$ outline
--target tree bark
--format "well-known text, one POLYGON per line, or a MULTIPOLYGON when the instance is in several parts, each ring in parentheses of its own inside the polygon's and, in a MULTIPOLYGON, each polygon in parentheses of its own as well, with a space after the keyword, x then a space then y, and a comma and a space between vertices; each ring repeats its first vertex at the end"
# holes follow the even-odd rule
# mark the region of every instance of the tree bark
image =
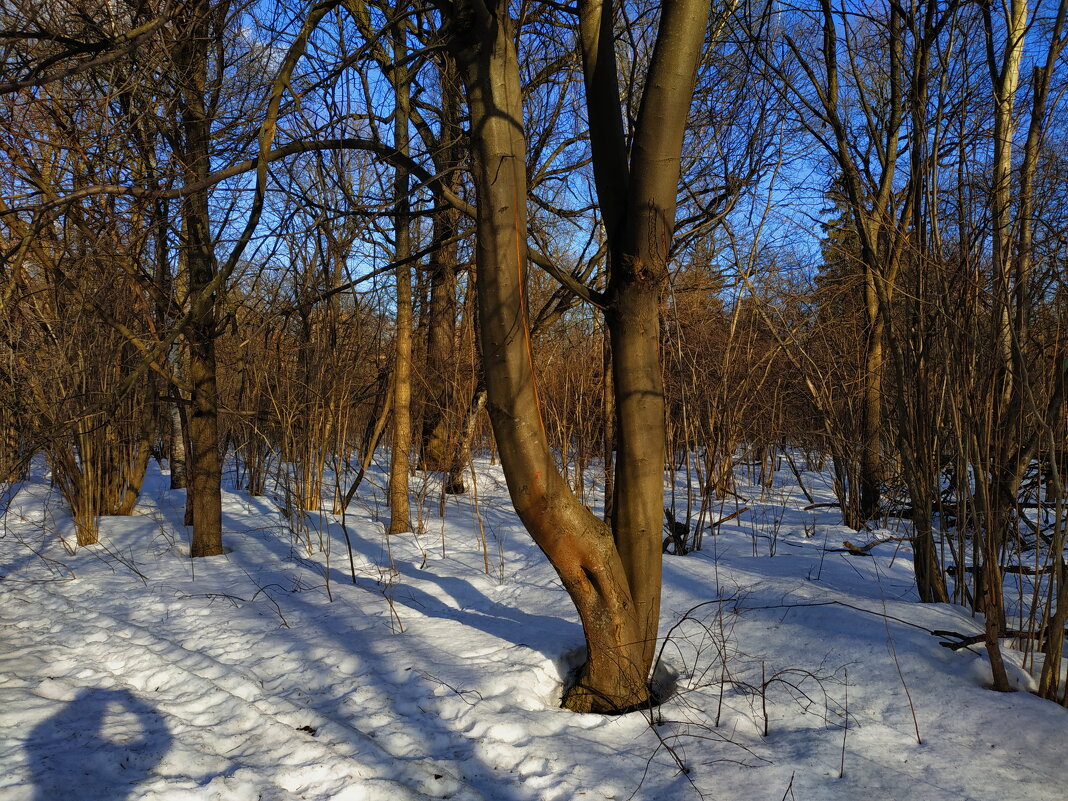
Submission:
POLYGON ((616 446, 616 417, 615 413, 614 380, 610 339, 606 329, 602 346, 602 360, 604 375, 604 385, 602 393, 602 406, 603 422, 602 441, 604 457, 604 503, 603 518, 608 525, 612 525, 615 490, 615 468, 614 457, 616 446))
MULTIPOLYGON (((189 377, 192 388, 192 398, 189 431, 191 450, 189 465, 193 529, 191 557, 219 555, 223 552, 221 521, 221 463, 219 445, 215 347, 216 329, 215 294, 207 292, 215 276, 216 262, 211 232, 207 189, 200 189, 185 196, 182 203, 189 296, 192 308, 185 334, 189 349, 189 377)), ((184 181, 187 185, 205 181, 210 171, 210 120, 206 106, 207 88, 207 64, 210 27, 208 0, 195 0, 184 20, 185 39, 180 45, 176 60, 180 70, 181 87, 180 96, 184 149, 183 155, 184 181)))
MULTIPOLYGON (((456 268, 458 249, 459 211, 447 204, 442 204, 433 214, 433 252, 429 260, 430 294, 427 317, 426 390, 422 416, 421 461, 423 470, 444 472, 446 493, 464 493, 463 474, 464 462, 460 460, 459 445, 463 409, 458 407, 459 393, 452 367, 455 361, 456 335, 456 268)), ((434 156, 435 168, 449 190, 459 195, 459 172, 460 156, 457 144, 460 134, 460 116, 459 99, 453 89, 457 81, 455 61, 446 53, 441 56, 439 65, 441 106, 440 113, 440 149, 434 156)))
POLYGON ((667 284, 667 266, 672 242, 682 143, 711 4, 703 0, 684 0, 664 8, 639 110, 628 164, 622 133, 622 111, 616 86, 611 3, 580 2, 579 9, 588 109, 598 197, 606 229, 610 269, 606 315, 612 350, 617 441, 617 461, 612 519, 614 538, 631 590, 639 625, 645 634, 641 645, 643 662, 651 666, 659 616, 662 560, 663 474, 665 460, 664 403, 659 345, 661 298, 667 284))
POLYGON ((142 401, 141 408, 134 410, 137 424, 134 429, 135 437, 133 447, 120 449, 121 469, 119 475, 123 481, 122 494, 116 510, 117 515, 132 515, 141 490, 150 457, 152 444, 156 436, 156 423, 158 415, 158 393, 156 387, 159 379, 154 375, 150 375, 147 380, 149 388, 147 395, 142 401))
MULTIPOLYGON (((398 167, 395 171, 395 246, 397 298, 393 409, 393 437, 389 483, 390 521, 388 534, 392 535, 411 530, 409 495, 409 454, 411 439, 412 290, 410 268, 407 259, 410 254, 409 176, 406 169, 398 167)), ((397 66, 391 75, 395 94, 394 139, 397 151, 404 154, 408 152, 409 98, 410 88, 405 67, 397 66)), ((399 66, 407 55, 403 21, 394 39, 394 62, 399 66)))

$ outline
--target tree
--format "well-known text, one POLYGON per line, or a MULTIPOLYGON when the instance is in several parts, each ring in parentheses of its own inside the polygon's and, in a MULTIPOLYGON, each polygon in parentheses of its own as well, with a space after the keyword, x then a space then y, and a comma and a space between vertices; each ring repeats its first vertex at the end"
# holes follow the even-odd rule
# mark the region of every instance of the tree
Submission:
MULTIPOLYGON (((395 170, 394 193, 394 256, 396 263, 396 324, 393 408, 393 438, 389 481, 390 511, 389 535, 411 530, 408 475, 411 440, 412 293, 411 270, 408 260, 411 253, 409 178, 408 170, 398 166, 395 170)), ((388 73, 395 97, 393 124, 395 149, 403 155, 408 156, 411 81, 408 69, 404 64, 407 57, 407 23, 402 17, 391 34, 393 41, 393 67, 388 73)))
MULTIPOLYGON (((187 276, 191 308, 184 335, 189 349, 189 381, 192 389, 188 431, 192 451, 189 455, 190 487, 193 529, 191 556, 197 557, 222 554, 221 491, 222 465, 219 450, 219 406, 215 354, 217 290, 214 285, 217 269, 208 203, 208 188, 185 193, 182 200, 182 254, 187 276)), ((182 148, 179 155, 184 168, 183 181, 188 186, 204 183, 210 171, 211 120, 209 106, 208 50, 211 34, 211 8, 209 0, 194 0, 180 17, 178 26, 183 35, 177 46, 174 62, 179 77, 178 98, 181 115, 182 148)))
POLYGON ((604 309, 613 347, 616 404, 620 436, 614 512, 611 529, 578 501, 557 469, 544 429, 530 351, 526 293, 527 249, 525 245, 527 182, 519 67, 508 3, 502 0, 461 0, 437 3, 445 20, 445 32, 464 84, 471 123, 473 173, 476 190, 476 259, 480 329, 490 417, 513 504, 527 529, 553 565, 579 611, 587 644, 587 660, 565 699, 566 707, 579 711, 616 711, 645 703, 659 620, 664 437, 659 345, 659 318, 672 236, 682 140, 709 13, 708 0, 681 0, 663 8, 629 156, 624 140, 613 36, 614 3, 582 2, 578 6, 595 178, 609 249, 610 272, 605 294, 584 293, 604 309))
POLYGON ((859 447, 860 519, 867 520, 879 514, 882 479, 883 392, 885 311, 880 303, 880 292, 890 301, 900 264, 903 233, 909 224, 912 209, 896 182, 906 111, 903 71, 905 11, 891 3, 882 17, 871 17, 836 8, 830 0, 820 0, 818 10, 798 16, 799 20, 810 16, 820 30, 808 39, 785 27, 782 36, 805 78, 789 77, 780 66, 770 65, 796 110, 798 121, 835 163, 841 203, 849 215, 849 226, 856 235, 857 261, 862 273, 865 347, 859 447))
MULTIPOLYGON (((463 473, 467 455, 462 446, 461 423, 466 410, 456 402, 464 400, 450 368, 455 345, 457 269, 460 212, 446 203, 439 203, 433 214, 432 251, 427 269, 430 284, 429 301, 426 312, 426 375, 420 446, 420 457, 423 469, 447 473, 445 488, 447 493, 462 493, 464 489, 463 473)), ((446 180, 451 191, 459 191, 462 158, 459 89, 454 60, 445 50, 435 58, 438 73, 439 135, 431 154, 437 171, 446 180)))
MULTIPOLYGON (((1052 15, 1047 18, 1048 39, 1040 32, 1028 43, 1033 11, 1028 0, 985 1, 979 4, 983 15, 994 115, 993 136, 992 187, 990 195, 992 278, 992 316, 996 365, 991 425, 983 449, 990 463, 990 480, 975 482, 986 519, 981 577, 976 593, 983 596, 986 638, 997 690, 1010 690, 997 639, 1005 627, 1005 607, 1001 556, 1006 542, 1010 541, 1021 484, 1040 440, 1056 425, 1063 413, 1064 379, 1060 377, 1045 409, 1035 403, 1027 347, 1030 334, 1030 315, 1034 305, 1033 286, 1035 186, 1041 147, 1057 97, 1050 94, 1057 64, 1068 41, 1068 0, 1059 0, 1052 15), (1022 92, 1020 71, 1028 46, 1034 53, 1028 129, 1019 165, 1014 170, 1013 157, 1018 122, 1017 103, 1022 92), (1037 428, 1027 420, 1028 413, 1044 418, 1037 428), (997 14, 1005 28, 994 25, 997 14)), ((1056 579, 1061 586, 1058 606, 1059 630, 1049 637, 1048 659, 1057 667, 1063 648, 1065 619, 1068 614, 1064 591, 1065 567, 1058 553, 1056 579)), ((1048 665, 1042 672, 1041 692, 1048 697, 1055 697, 1058 680, 1048 665)))

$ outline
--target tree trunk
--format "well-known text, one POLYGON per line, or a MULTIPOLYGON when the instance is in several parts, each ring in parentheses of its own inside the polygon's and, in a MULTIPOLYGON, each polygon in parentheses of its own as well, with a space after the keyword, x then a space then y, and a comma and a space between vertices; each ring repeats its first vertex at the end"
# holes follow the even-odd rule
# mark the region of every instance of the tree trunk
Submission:
MULTIPOLYGON (((455 453, 456 434, 454 377, 451 368, 454 362, 456 305, 455 300, 455 245, 435 252, 430 261, 430 298, 427 317, 426 390, 423 404, 420 458, 422 470, 434 472, 450 470, 455 453)), ((443 211, 435 215, 434 224, 436 231, 442 230, 439 218, 443 211)))
MULTIPOLYGON (((659 330, 660 290, 666 277, 665 269, 659 279, 635 281, 620 291, 607 316, 612 343, 614 386, 617 415, 617 456, 612 521, 614 537, 630 587, 640 628, 646 635, 641 642, 643 663, 651 666, 659 618, 662 562, 663 495, 665 454, 664 406, 659 357, 659 330)), ((640 272, 651 262, 637 259, 633 262, 640 272)), ((659 261, 662 269, 665 265, 666 250, 659 261)))
POLYGON ((605 711, 645 702, 648 665, 642 658, 644 636, 635 615, 627 579, 610 530, 579 503, 558 472, 543 429, 531 358, 525 294, 526 272, 526 172, 518 62, 506 3, 472 3, 454 16, 451 43, 463 76, 471 116, 473 167, 477 199, 476 256, 480 332, 490 417, 513 505, 530 534, 552 563, 578 610, 586 637, 587 663, 564 703, 571 709, 605 711))
POLYGON ((610 339, 606 331, 602 347, 602 360, 604 375, 604 386, 602 394, 602 402, 603 424, 602 439, 604 459, 603 469, 604 477, 604 503, 603 518, 608 525, 612 525, 615 488, 615 470, 614 457, 616 445, 616 426, 615 401, 613 389, 615 385, 613 372, 610 339))
POLYGON ((864 521, 875 519, 880 511, 882 476, 882 455, 881 440, 883 424, 882 393, 884 358, 883 350, 884 320, 874 284, 875 279, 870 268, 865 267, 866 287, 865 292, 867 324, 867 335, 861 419, 860 467, 860 515, 864 521))
MULTIPOLYGON (((456 491, 453 478, 460 477, 458 491, 463 492, 462 472, 464 464, 458 452, 460 419, 463 410, 457 407, 459 396, 454 369, 456 341, 456 266, 458 250, 459 211, 444 203, 433 214, 433 252, 429 260, 430 294, 427 318, 426 389, 423 407, 420 457, 423 470, 446 472, 446 492, 456 491)), ((440 57, 441 135, 442 149, 433 156, 438 175, 443 175, 448 189, 459 195, 459 169, 460 157, 456 143, 460 136, 460 117, 459 100, 454 90, 457 79, 454 60, 447 53, 440 57)))
POLYGON ((640 105, 628 163, 622 132, 622 113, 616 81, 612 4, 593 1, 579 3, 580 23, 595 179, 607 237, 610 269, 606 315, 612 350, 617 440, 617 459, 612 524, 615 543, 624 567, 643 639, 639 644, 644 665, 652 665, 660 607, 665 446, 664 403, 659 345, 661 298, 667 284, 667 267, 672 243, 682 143, 710 9, 708 0, 683 0, 664 7, 640 105))
POLYGON ((156 437, 156 425, 158 410, 158 395, 156 391, 157 379, 155 375, 148 375, 147 380, 149 390, 142 402, 141 408, 136 410, 137 425, 135 429, 136 438, 132 447, 123 448, 119 455, 121 460, 122 494, 115 512, 119 515, 128 515, 132 514, 140 493, 150 457, 152 444, 156 437))
MULTIPOLYGON (((397 297, 393 415, 393 440, 389 482, 390 514, 389 535, 411 530, 408 474, 411 437, 412 290, 409 264, 410 244, 409 178, 407 170, 397 167, 395 173, 395 246, 397 297)), ((409 100, 410 87, 406 67, 397 66, 393 73, 395 100, 394 129, 395 145, 398 152, 406 154, 408 150, 409 100)), ((395 63, 400 65, 407 54, 403 22, 394 42, 395 63)))
MULTIPOLYGON (((189 351, 189 377, 192 388, 192 401, 189 419, 191 504, 193 523, 191 557, 219 555, 223 552, 221 530, 221 461, 219 452, 218 413, 219 400, 216 379, 215 342, 216 332, 215 293, 208 291, 215 276, 216 262, 211 232, 207 189, 202 189, 185 195, 182 206, 186 239, 184 243, 191 308, 186 334, 189 351)), ((210 121, 205 102, 207 95, 207 54, 210 28, 208 0, 198 0, 191 5, 186 22, 187 39, 181 45, 177 60, 181 70, 181 105, 184 140, 184 179, 186 184, 205 181, 209 173, 210 121)))
MULTIPOLYGON (((175 384, 171 384, 170 391, 174 396, 174 400, 167 403, 171 434, 170 451, 170 489, 186 489, 188 484, 187 457, 187 434, 182 407, 184 401, 182 390, 175 384)), ((179 341, 170 360, 171 368, 175 375, 180 378, 184 373, 183 365, 184 359, 182 353, 183 344, 179 341)))

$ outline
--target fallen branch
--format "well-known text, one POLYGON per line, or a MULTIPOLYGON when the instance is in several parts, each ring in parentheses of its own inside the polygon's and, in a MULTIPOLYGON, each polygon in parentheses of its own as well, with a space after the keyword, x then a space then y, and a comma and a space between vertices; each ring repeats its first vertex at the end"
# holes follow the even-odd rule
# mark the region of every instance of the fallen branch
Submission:
MULTIPOLYGON (((1048 565, 1039 567, 1035 567, 1027 565, 1002 565, 999 569, 1004 574, 1035 575, 1044 575, 1052 573, 1057 569, 1055 565, 1048 565)), ((948 575, 955 576, 962 572, 967 573, 976 573, 977 567, 969 565, 963 567, 956 565, 950 565, 945 569, 948 575)))
MULTIPOLYGON (((967 635, 957 632, 942 630, 933 630, 930 634, 944 638, 938 644, 955 651, 967 648, 974 645, 986 643, 986 634, 982 633, 971 635, 967 635)), ((1004 631, 999 634, 999 639, 1019 639, 1042 640, 1046 637, 1047 633, 1045 629, 1037 631, 1026 631, 1013 629, 1004 631)))
POLYGON ((709 524, 709 528, 712 529, 717 527, 737 517, 743 513, 749 511, 749 507, 745 506, 731 514, 713 523, 709 524))
POLYGON ((869 555, 871 550, 875 547, 882 544, 906 542, 911 538, 907 537, 892 537, 880 540, 874 540, 868 543, 861 545, 856 545, 847 540, 843 542, 843 548, 828 548, 823 550, 829 552, 842 552, 857 556, 864 556, 869 555))

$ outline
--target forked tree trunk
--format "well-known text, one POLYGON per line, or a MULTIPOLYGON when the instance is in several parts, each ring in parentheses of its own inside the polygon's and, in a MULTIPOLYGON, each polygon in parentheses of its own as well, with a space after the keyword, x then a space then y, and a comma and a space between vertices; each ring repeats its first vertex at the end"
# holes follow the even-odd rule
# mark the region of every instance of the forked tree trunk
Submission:
POLYGON ((578 6, 595 181, 608 244, 609 268, 606 319, 611 341, 617 437, 617 459, 612 516, 613 537, 627 577, 642 638, 640 645, 642 664, 652 667, 660 609, 665 442, 664 403, 659 345, 661 299, 667 285, 667 269, 673 234, 683 137, 710 10, 709 0, 684 0, 664 5, 642 96, 628 160, 624 136, 614 48, 613 3, 600 0, 583 0, 578 6))
POLYGON ((577 607, 586 636, 588 659, 580 683, 587 688, 580 705, 574 692, 570 706, 600 709, 629 706, 644 701, 647 668, 634 644, 642 640, 626 576, 609 528, 580 505, 558 472, 543 427, 533 371, 526 310, 526 200, 525 149, 517 58, 506 3, 475 2, 456 12, 452 42, 466 90, 471 120, 473 167, 477 198, 476 257, 480 330, 490 418, 513 504, 526 528, 553 565, 577 607))
MULTIPOLYGON (((635 140, 634 179, 604 216, 624 223, 609 234, 617 244, 608 319, 613 348, 620 436, 613 530, 582 506, 558 471, 543 426, 533 368, 526 305, 526 158, 518 64, 507 1, 470 0, 450 5, 450 44, 459 64, 470 111, 474 180, 477 194, 476 257, 480 331, 490 417, 513 504, 524 525, 555 568, 579 612, 587 645, 587 661, 563 702, 576 711, 615 711, 645 703, 659 620, 660 582, 660 539, 664 457, 663 406, 658 350, 660 298, 671 240, 682 135, 709 8, 708 1, 688 0, 665 6, 635 140)), ((615 74, 610 34, 597 41, 610 43, 599 64, 615 74)), ((619 95, 605 94, 598 82, 596 100, 619 108, 619 95)), ((597 163, 605 151, 594 145, 595 170, 604 175, 597 163)))

